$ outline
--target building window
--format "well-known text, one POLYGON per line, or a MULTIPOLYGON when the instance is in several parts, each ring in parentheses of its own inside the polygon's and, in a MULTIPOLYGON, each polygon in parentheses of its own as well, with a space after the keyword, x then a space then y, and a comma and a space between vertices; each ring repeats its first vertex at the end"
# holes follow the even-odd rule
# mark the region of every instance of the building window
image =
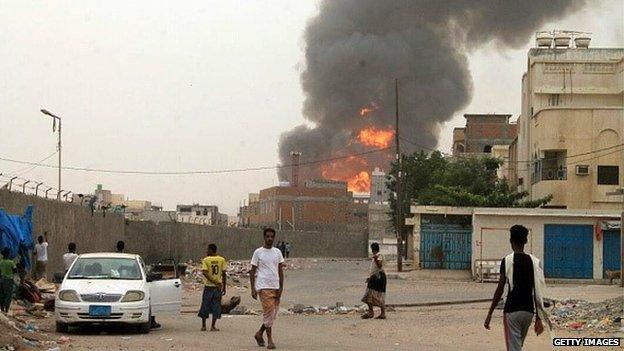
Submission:
POLYGON ((599 185, 619 185, 619 166, 597 166, 598 182, 599 185))
POLYGON ((523 184, 524 186, 524 178, 519 178, 518 181, 518 185, 522 186, 523 184))
POLYGON ((196 215, 199 216, 201 215, 201 211, 196 211, 196 215))
POLYGON ((491 153, 492 149, 492 146, 490 145, 486 145, 485 147, 484 145, 483 152, 486 153, 491 153))
POLYGON ((559 106, 561 102, 560 99, 560 94, 550 94, 548 104, 550 106, 559 106))

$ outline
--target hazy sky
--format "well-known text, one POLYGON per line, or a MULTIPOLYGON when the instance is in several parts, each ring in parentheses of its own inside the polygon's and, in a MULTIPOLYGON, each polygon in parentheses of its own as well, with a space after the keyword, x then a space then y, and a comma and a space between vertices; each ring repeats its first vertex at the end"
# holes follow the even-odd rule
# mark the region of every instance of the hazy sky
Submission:
MULTIPOLYGON (((70 166, 115 169, 168 171, 225 169, 275 165, 277 161, 277 141, 282 132, 302 123, 301 108, 304 97, 298 82, 303 63, 303 32, 307 20, 317 13, 317 1, 290 0, 186 1, 182 3, 171 1, 0 1, 0 157, 37 162, 54 152, 57 138, 52 132, 50 118, 41 114, 38 109, 45 108, 63 117, 63 164, 70 166)), ((175 204, 196 202, 219 205, 222 211, 233 214, 246 194, 277 183, 275 170, 215 175, 158 176, 152 175, 112 175, 67 170, 63 172, 63 188, 84 193, 91 192, 97 184, 134 199, 147 199, 171 209, 175 204)), ((501 51, 490 45, 470 54, 470 64, 475 88, 472 103, 445 126, 440 139, 440 149, 449 151, 452 127, 464 125, 463 113, 511 113, 516 117, 520 110, 520 79, 526 67, 526 51, 534 44, 529 37, 525 49, 501 51)), ((608 0, 595 2, 585 10, 542 29, 573 29, 593 32, 592 47, 624 47, 624 1, 608 0)), ((21 176, 56 186, 56 169, 40 168, 28 170, 26 166, 0 161, 0 173, 12 174, 29 170, 21 176)), ((56 156, 44 162, 56 165, 56 156)))

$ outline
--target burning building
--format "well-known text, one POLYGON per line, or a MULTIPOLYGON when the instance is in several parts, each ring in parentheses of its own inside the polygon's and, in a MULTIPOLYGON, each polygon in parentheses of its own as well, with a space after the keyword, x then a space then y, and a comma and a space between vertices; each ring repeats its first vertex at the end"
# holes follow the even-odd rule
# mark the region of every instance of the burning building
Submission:
MULTIPOLYGON (((301 75, 302 88, 306 96, 302 112, 307 123, 284 133, 278 142, 281 164, 289 164, 291 150, 301 151, 301 179, 329 179, 346 182, 348 190, 355 192, 368 192, 370 188, 370 170, 379 167, 386 169, 395 156, 391 148, 394 138, 395 78, 399 80, 400 92, 401 139, 412 141, 402 145, 406 152, 415 151, 414 144, 426 148, 436 148, 441 125, 466 106, 471 99, 472 82, 468 66, 468 53, 491 41, 502 49, 521 47, 529 41, 532 33, 548 21, 563 17, 583 6, 583 0, 550 0, 501 1, 487 0, 458 1, 442 0, 403 1, 354 0, 336 1, 326 0, 321 2, 319 14, 309 22, 305 32, 305 68, 301 75)), ((279 179, 288 180, 288 170, 280 168, 279 179)))

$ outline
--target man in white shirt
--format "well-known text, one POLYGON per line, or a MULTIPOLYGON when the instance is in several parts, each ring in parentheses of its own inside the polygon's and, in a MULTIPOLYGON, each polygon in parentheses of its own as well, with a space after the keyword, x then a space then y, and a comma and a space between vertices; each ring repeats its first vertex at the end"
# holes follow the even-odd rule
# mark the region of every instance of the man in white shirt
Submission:
POLYGON ((275 230, 271 228, 266 228, 263 233, 264 241, 265 245, 255 250, 251 262, 252 266, 250 276, 252 293, 252 298, 257 299, 259 296, 263 309, 263 323, 259 330, 254 337, 258 345, 262 347, 265 346, 263 336, 266 330, 267 338, 267 349, 275 349, 275 345, 272 338, 272 327, 279 310, 279 304, 283 290, 284 279, 283 268, 284 259, 280 250, 273 247, 276 234, 275 230))
POLYGON ((34 275, 35 282, 42 278, 46 276, 46 271, 48 259, 48 239, 47 232, 44 232, 44 235, 37 238, 38 244, 36 244, 33 253, 35 257, 35 263, 34 275))
POLYGON ((66 272, 67 272, 73 263, 74 261, 78 256, 76 252, 76 244, 72 242, 71 241, 68 245, 68 252, 63 255, 63 260, 65 271, 66 272))

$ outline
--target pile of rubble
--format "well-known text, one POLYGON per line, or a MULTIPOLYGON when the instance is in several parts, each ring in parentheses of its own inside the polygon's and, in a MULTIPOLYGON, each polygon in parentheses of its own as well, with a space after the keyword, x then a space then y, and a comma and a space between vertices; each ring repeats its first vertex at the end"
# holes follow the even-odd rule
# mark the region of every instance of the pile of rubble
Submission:
MULTIPOLYGON (((246 292, 249 288, 249 273, 251 269, 251 265, 250 261, 227 261, 227 266, 226 271, 228 288, 234 288, 240 292, 246 292)), ((197 291, 201 290, 205 279, 201 270, 201 262, 197 263, 191 260, 187 262, 186 274, 183 278, 185 290, 190 291, 197 291)), ((311 268, 311 264, 318 260, 294 259, 290 259, 285 262, 284 267, 285 271, 293 271, 311 268)))
POLYGON ((13 308, 9 314, 0 313, 0 350, 22 350, 26 349, 41 350, 60 350, 59 345, 70 341, 67 337, 62 337, 58 342, 52 339, 50 335, 41 331, 33 322, 15 315, 14 315, 13 308))
POLYGON ((552 309, 550 313, 550 319, 554 326, 559 329, 576 330, 589 330, 601 333, 610 333, 618 331, 623 326, 622 321, 624 314, 624 296, 595 303, 591 303, 585 300, 566 299, 561 301, 553 301, 552 309))
POLYGON ((366 305, 358 305, 351 307, 345 306, 342 302, 338 302, 333 306, 306 306, 302 304, 297 304, 288 310, 295 314, 316 315, 339 314, 359 314, 364 313, 368 310, 366 305))

